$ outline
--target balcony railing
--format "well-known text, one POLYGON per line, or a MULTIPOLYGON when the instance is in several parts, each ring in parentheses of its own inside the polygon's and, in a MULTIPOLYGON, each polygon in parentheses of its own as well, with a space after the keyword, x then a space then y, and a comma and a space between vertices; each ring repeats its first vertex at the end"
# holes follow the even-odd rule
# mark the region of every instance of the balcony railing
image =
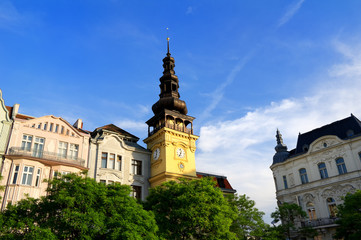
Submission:
POLYGON ((319 219, 309 220, 301 222, 302 226, 312 227, 316 227, 329 225, 336 224, 336 220, 339 218, 317 218, 319 219))
POLYGON ((155 128, 151 131, 150 131, 148 135, 150 136, 154 134, 155 132, 164 127, 165 127, 179 131, 184 132, 189 134, 193 134, 193 133, 192 129, 188 128, 184 126, 179 126, 175 124, 170 124, 168 123, 164 124, 164 123, 155 128))
POLYGON ((40 150, 32 149, 26 149, 19 147, 11 147, 9 150, 8 155, 13 155, 26 156, 38 158, 46 160, 61 162, 69 164, 73 164, 83 166, 84 168, 85 164, 85 160, 77 157, 64 156, 54 152, 49 152, 40 150))

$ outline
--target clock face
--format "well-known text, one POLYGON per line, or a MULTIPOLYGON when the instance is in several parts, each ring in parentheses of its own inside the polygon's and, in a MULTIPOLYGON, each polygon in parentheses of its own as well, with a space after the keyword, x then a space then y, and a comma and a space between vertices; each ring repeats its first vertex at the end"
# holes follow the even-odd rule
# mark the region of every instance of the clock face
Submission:
POLYGON ((179 166, 182 170, 184 168, 184 164, 182 163, 180 163, 179 166))
POLYGON ((185 154, 185 152, 182 148, 178 148, 176 152, 177 156, 180 158, 184 158, 185 154))
POLYGON ((153 158, 154 160, 158 160, 158 159, 160 155, 160 150, 161 149, 157 148, 153 151, 153 158))

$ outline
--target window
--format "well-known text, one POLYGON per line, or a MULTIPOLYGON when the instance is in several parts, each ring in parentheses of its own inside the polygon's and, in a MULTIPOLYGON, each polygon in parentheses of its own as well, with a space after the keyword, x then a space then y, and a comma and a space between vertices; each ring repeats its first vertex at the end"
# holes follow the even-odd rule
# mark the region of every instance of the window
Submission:
POLYGON ((300 177, 301 179, 301 183, 304 184, 308 183, 308 179, 306 169, 303 168, 299 170, 300 177))
POLYGON ((42 157, 44 145, 45 140, 44 138, 36 137, 35 138, 33 149, 33 156, 36 157, 42 157))
POLYGON ((103 152, 102 155, 101 164, 101 168, 107 168, 107 156, 108 154, 103 152))
POLYGON ((117 158, 116 166, 116 170, 122 171, 121 170, 122 156, 118 155, 117 158))
POLYGON ((39 129, 41 129, 42 123, 39 123, 37 127, 39 129))
POLYGON ((110 167, 111 169, 115 169, 115 154, 110 154, 109 157, 109 161, 110 167))
POLYGON ((17 182, 18 175, 19 171, 19 165, 16 165, 14 168, 14 172, 12 184, 16 184, 17 182))
POLYGON ((100 183, 105 184, 106 184, 106 180, 100 180, 100 183))
POLYGON ((336 158, 336 163, 338 170, 338 171, 340 175, 343 174, 347 173, 346 164, 345 166, 344 159, 342 158, 338 158, 337 160, 336 158))
POLYGON ((64 142, 59 142, 58 151, 58 156, 60 156, 62 158, 66 158, 67 156, 68 143, 64 142))
POLYGON ((78 157, 78 153, 79 145, 74 144, 70 144, 69 153, 69 157, 72 159, 77 159, 78 157))
POLYGON ((49 130, 51 133, 53 130, 53 123, 50 123, 49 130))
POLYGON ((337 209, 335 200, 333 198, 329 198, 325 201, 327 201, 329 212, 331 218, 335 218, 337 213, 337 209))
POLYGON ((61 126, 61 132, 59 133, 64 134, 64 126, 61 126))
POLYGON ((132 170, 134 171, 132 171, 134 175, 142 175, 142 161, 134 160, 132 160, 132 170))
POLYGON ((55 129, 55 133, 58 133, 59 126, 60 125, 56 124, 55 129))
POLYGON ((314 220, 317 219, 317 218, 314 205, 312 202, 308 202, 306 205, 308 215, 310 220, 314 220))
POLYGON ((320 174, 321 179, 328 178, 328 175, 325 163, 322 163, 318 164, 318 166, 320 174))
POLYGON ((28 185, 31 186, 32 184, 33 173, 34 167, 26 166, 24 166, 22 181, 23 186, 24 185, 28 185))
POLYGON ((38 187, 40 182, 41 168, 38 168, 36 178, 35 186, 38 187))
POLYGON ((136 186, 132 185, 132 197, 134 197, 136 199, 141 199, 141 193, 142 189, 141 186, 136 186))
POLYGON ((110 180, 108 180, 108 184, 114 184, 114 181, 110 180))
POLYGON ((28 135, 23 135, 22 143, 21 148, 23 150, 30 151, 31 149, 32 140, 32 136, 28 135))
POLYGON ((284 188, 287 189, 288 189, 288 185, 286 176, 283 176, 284 188))
POLYGON ((67 130, 66 133, 66 135, 70 136, 69 135, 69 130, 67 130))

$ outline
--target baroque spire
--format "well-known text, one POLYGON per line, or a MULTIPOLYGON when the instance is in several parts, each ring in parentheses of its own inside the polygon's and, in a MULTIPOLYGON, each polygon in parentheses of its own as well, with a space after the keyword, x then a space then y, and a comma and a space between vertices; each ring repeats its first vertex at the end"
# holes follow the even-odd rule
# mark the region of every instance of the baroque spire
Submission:
POLYGON ((277 144, 275 148, 276 152, 282 152, 287 151, 287 147, 283 142, 282 134, 280 133, 279 129, 277 129, 276 134, 276 136, 277 144))

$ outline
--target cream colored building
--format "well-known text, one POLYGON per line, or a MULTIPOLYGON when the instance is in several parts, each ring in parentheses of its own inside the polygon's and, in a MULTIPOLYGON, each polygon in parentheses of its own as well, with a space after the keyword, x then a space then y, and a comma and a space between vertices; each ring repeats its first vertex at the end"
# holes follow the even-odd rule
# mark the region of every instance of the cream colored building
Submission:
POLYGON ((110 124, 94 130, 91 135, 92 136, 90 145, 89 164, 88 166, 89 170, 88 176, 106 184, 119 183, 132 186, 132 193, 134 197, 139 199, 144 200, 148 194, 149 184, 148 180, 150 175, 150 158, 151 152, 137 144, 139 138, 112 124, 110 124))
POLYGON ((82 124, 80 118, 73 126, 64 119, 52 116, 44 116, 39 118, 18 114, 19 105, 17 103, 13 108, 9 108, 10 113, 13 117, 13 124, 8 147, 1 170, 1 174, 3 178, 0 184, 6 187, 2 194, 2 210, 9 202, 14 203, 28 196, 35 198, 45 195, 47 186, 47 182, 42 181, 45 179, 51 179, 59 173, 64 174, 72 172, 79 172, 87 169, 87 164, 90 134, 81 129, 82 124))
POLYGON ((2 92, 0 88, 0 158, 2 163, 3 157, 3 156, 5 153, 7 146, 10 133, 12 124, 12 121, 9 115, 9 113, 4 103, 4 101, 2 97, 2 92))
POLYGON ((278 204, 286 203, 295 203, 301 206, 308 215, 308 218, 303 220, 300 224, 313 227, 319 231, 318 240, 323 239, 331 239, 337 226, 335 223, 336 217, 337 206, 343 202, 342 197, 349 193, 361 188, 361 122, 355 116, 351 115, 350 117, 334 122, 298 136, 298 140, 296 148, 287 152, 287 146, 283 143, 282 136, 277 129, 277 140, 276 153, 274 156, 271 168, 274 177, 276 188, 276 195, 278 204))

